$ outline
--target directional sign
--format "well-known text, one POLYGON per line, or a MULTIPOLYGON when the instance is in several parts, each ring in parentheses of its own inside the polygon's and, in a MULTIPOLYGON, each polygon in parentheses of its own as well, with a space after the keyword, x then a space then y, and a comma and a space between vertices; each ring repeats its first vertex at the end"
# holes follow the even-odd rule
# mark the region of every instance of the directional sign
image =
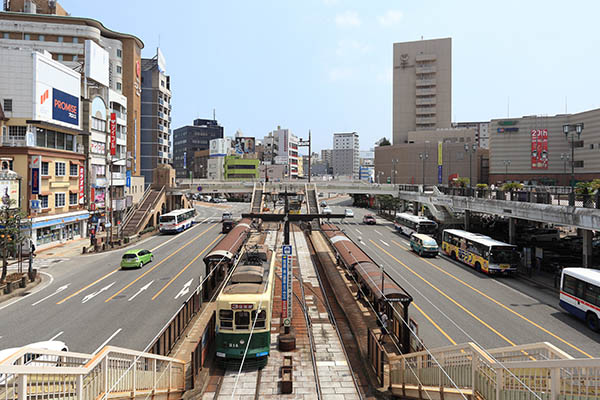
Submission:
POLYGON ((293 301, 292 303, 293 289, 293 250, 291 245, 282 245, 282 280, 281 278, 282 285, 282 313, 281 317, 285 326, 290 326, 291 324, 293 301))
POLYGON ((291 256, 292 254, 292 246, 290 245, 283 245, 282 248, 282 254, 284 255, 291 256))

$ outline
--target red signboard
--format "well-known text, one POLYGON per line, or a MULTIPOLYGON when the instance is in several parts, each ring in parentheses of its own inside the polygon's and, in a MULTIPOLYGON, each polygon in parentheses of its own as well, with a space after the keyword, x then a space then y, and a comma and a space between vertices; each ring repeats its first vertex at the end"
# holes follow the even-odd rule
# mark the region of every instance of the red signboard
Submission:
POLYGON ((531 169, 548 169, 548 129, 532 129, 531 132, 531 169))
POLYGON ((110 154, 114 156, 115 154, 116 156, 116 113, 111 113, 110 118, 110 154))
POLYGON ((83 204, 84 202, 84 189, 85 191, 84 182, 84 168, 83 166, 79 166, 79 194, 78 198, 79 200, 79 204, 83 204))

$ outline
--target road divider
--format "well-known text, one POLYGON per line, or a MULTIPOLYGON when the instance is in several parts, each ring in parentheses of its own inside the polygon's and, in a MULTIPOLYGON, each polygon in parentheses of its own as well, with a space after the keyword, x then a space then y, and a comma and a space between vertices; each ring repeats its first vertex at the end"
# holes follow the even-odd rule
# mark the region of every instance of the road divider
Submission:
POLYGON ((213 225, 208 228, 182 246, 180 247, 165 258, 159 262, 151 268, 146 271, 137 278, 117 292, 104 301, 108 302, 110 301, 134 284, 148 274, 168 260, 173 256, 179 252, 209 231, 213 229, 217 225, 213 225))

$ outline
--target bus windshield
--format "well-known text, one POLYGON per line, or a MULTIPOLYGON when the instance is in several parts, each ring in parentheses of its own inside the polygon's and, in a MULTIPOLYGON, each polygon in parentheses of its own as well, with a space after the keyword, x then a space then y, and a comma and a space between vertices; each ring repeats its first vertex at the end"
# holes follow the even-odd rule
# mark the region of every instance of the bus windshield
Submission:
POLYGON ((434 222, 419 222, 417 231, 418 233, 429 234, 434 233, 436 232, 437 224, 434 222))
POLYGON ((165 216, 161 216, 160 218, 160 222, 163 223, 170 223, 175 222, 176 219, 175 216, 167 215, 165 216))
POLYGON ((518 262, 518 255, 516 251, 513 247, 499 247, 495 246, 491 248, 490 257, 490 263, 501 264, 505 263, 510 264, 514 264, 518 262))

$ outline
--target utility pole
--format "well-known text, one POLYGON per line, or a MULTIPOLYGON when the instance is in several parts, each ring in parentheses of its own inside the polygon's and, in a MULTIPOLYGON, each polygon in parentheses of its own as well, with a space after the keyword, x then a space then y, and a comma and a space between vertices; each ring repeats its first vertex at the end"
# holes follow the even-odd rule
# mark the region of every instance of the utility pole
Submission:
POLYGON ((311 178, 311 131, 309 130, 308 136, 308 140, 299 139, 298 147, 308 147, 309 155, 308 177, 308 181, 310 184, 311 178))

